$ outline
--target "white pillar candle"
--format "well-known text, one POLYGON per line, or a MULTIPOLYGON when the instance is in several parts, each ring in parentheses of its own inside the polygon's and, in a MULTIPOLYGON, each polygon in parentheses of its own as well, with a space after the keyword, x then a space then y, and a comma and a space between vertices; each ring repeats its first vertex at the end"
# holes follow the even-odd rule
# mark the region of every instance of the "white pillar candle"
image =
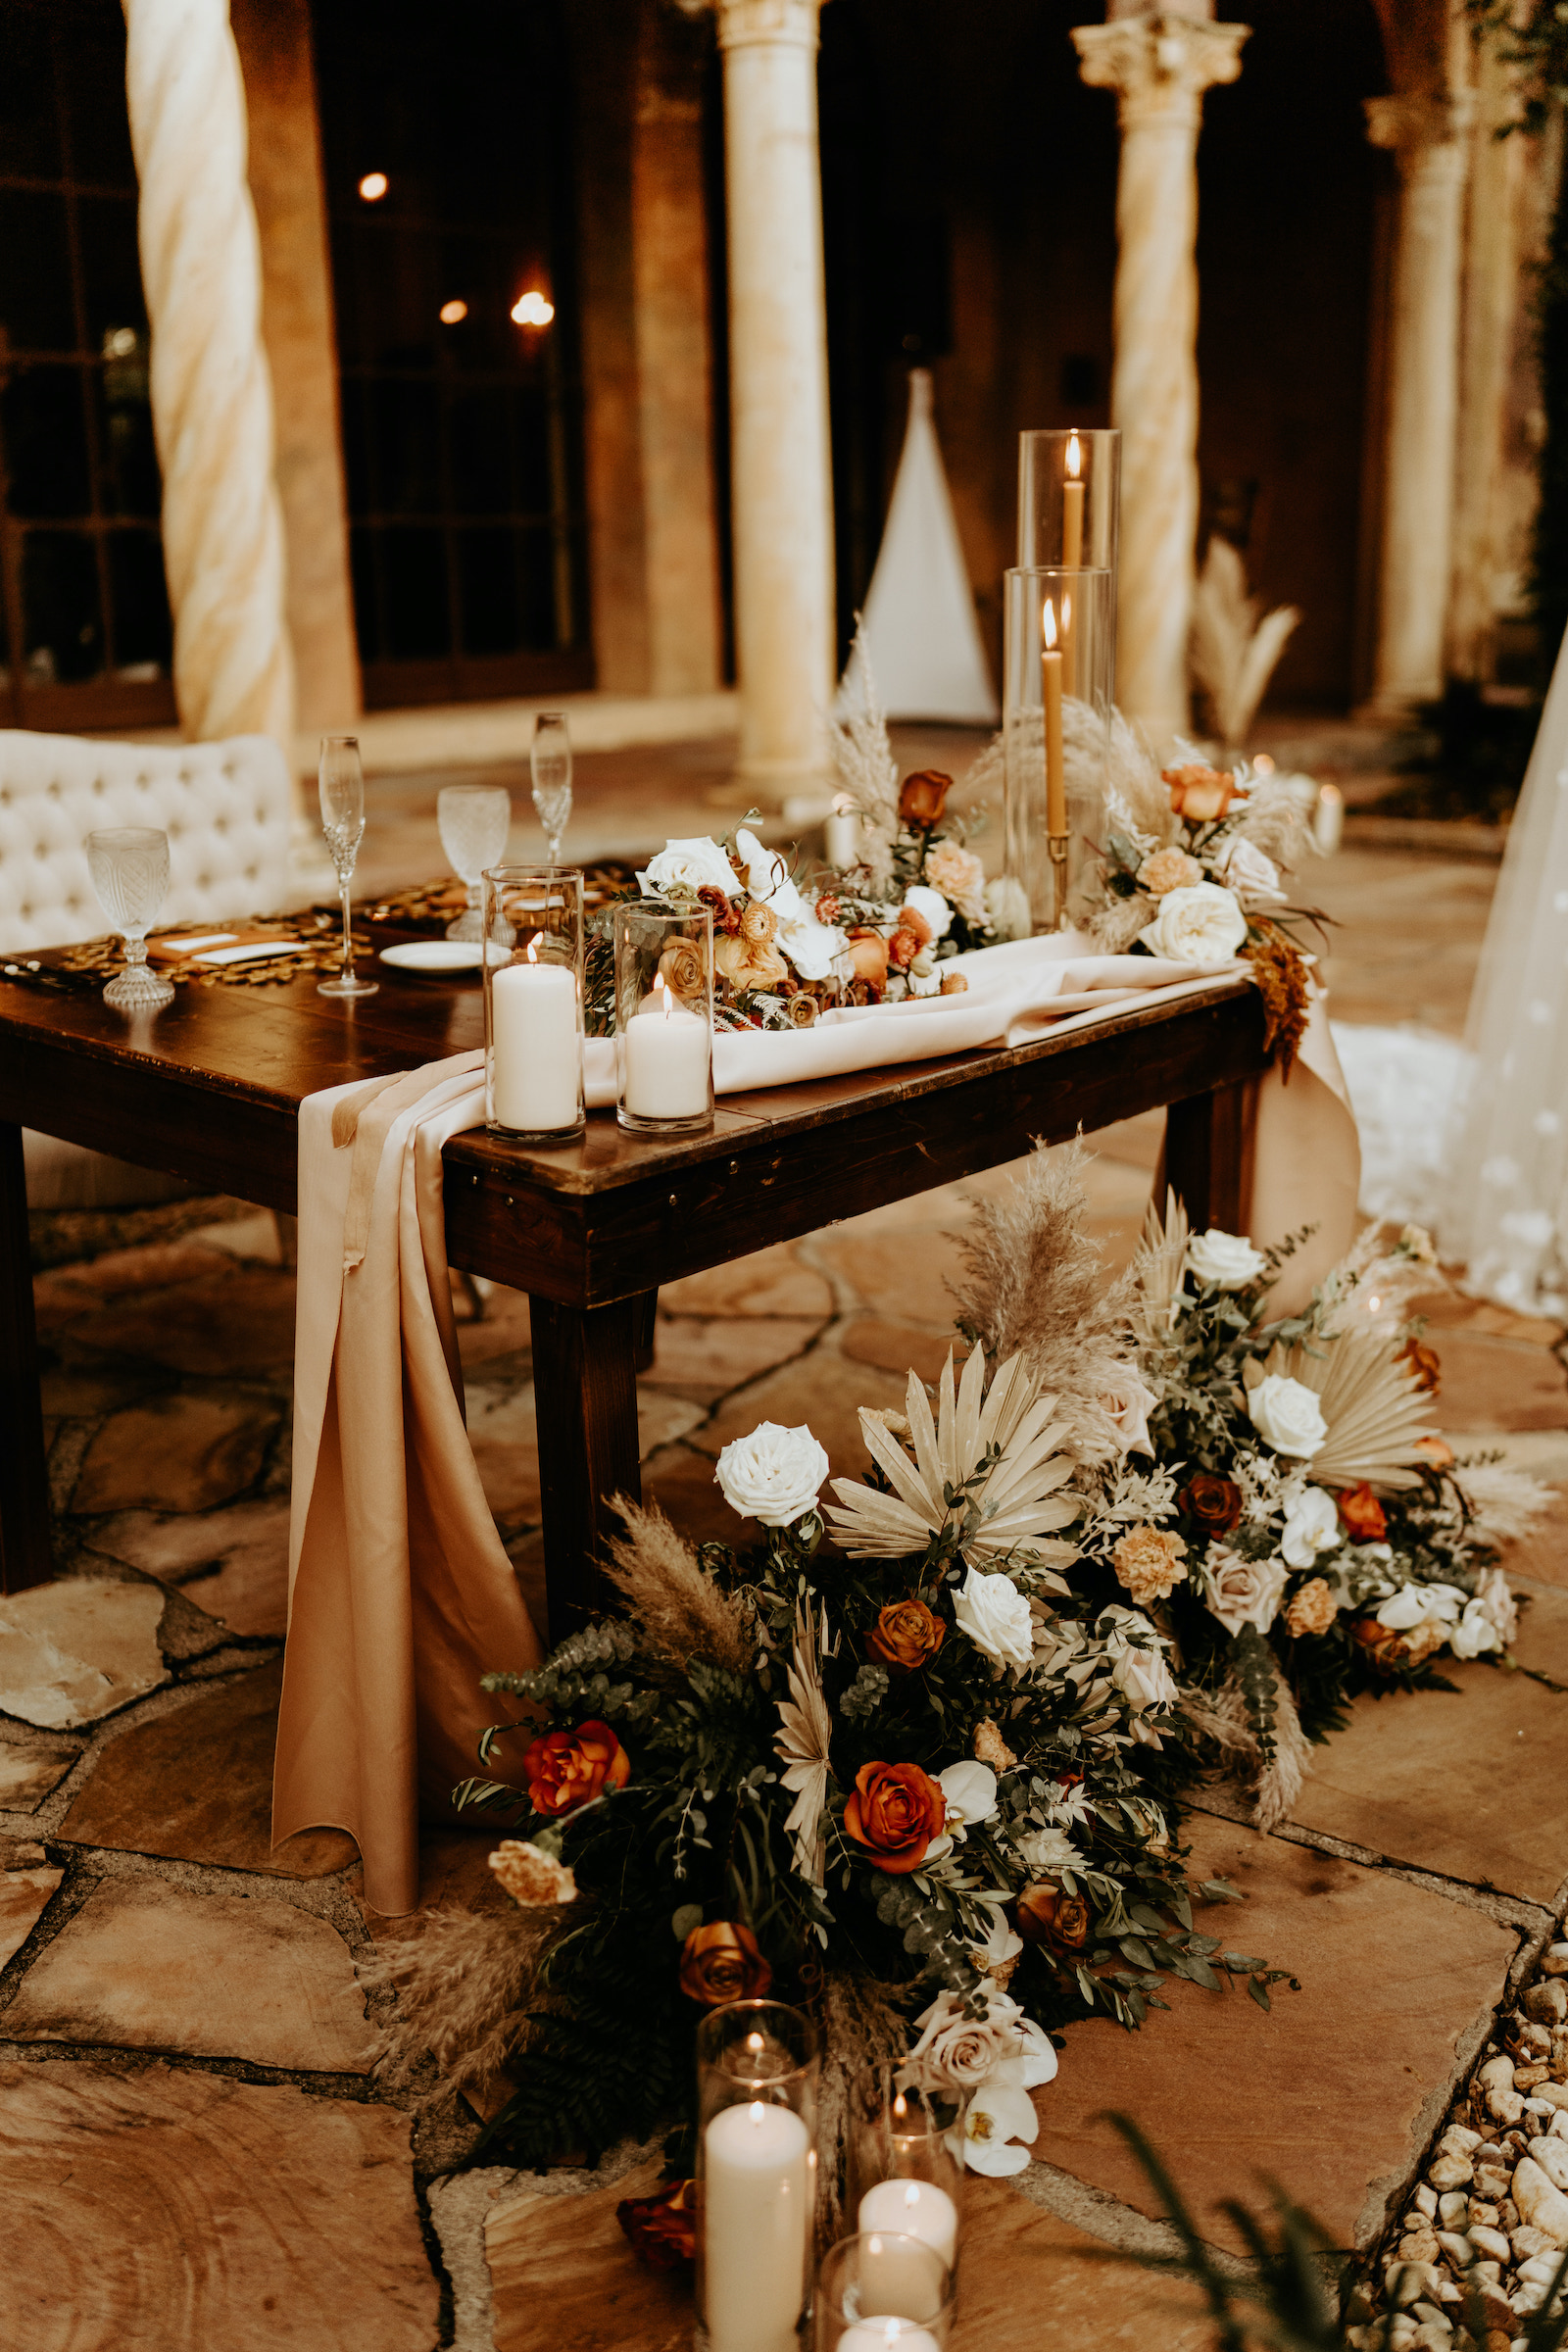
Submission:
POLYGON ((563 964, 519 960, 494 972, 492 982, 493 1114, 500 1125, 527 1133, 573 1129, 579 1118, 581 1058, 574 973, 563 964))
POLYGON ((827 863, 837 871, 844 872, 856 865, 862 856, 859 815, 852 806, 839 806, 846 796, 840 796, 824 823, 824 852, 827 863))
POLYGON ((935 2183, 914 2179, 897 2178, 876 2183, 863 2195, 858 2208, 859 2232, 886 2231, 919 2239, 933 2250, 951 2270, 956 2262, 957 2235, 957 2211, 952 2195, 935 2183))
POLYGON ((710 1034, 708 1021, 674 1003, 667 990, 660 987, 654 1000, 637 1013, 627 1025, 624 1107, 631 1116, 659 1119, 702 1116, 710 1107, 710 1034))
POLYGON ((710 2352, 798 2352, 797 2325, 805 2298, 807 2247, 811 2215, 808 2134, 805 2121, 791 2109, 759 2101, 723 2109, 707 2124, 703 2220, 706 2321, 710 2352))
POLYGON ((896 2318, 873 2317, 859 2322, 846 2329, 839 2339, 837 2352, 939 2352, 936 2338, 926 2329, 911 2322, 896 2318))

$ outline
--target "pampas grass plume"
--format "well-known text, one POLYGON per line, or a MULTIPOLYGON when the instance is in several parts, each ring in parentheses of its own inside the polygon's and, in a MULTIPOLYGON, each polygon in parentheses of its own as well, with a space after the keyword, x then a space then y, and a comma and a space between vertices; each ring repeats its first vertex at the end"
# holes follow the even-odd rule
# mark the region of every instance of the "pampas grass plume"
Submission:
POLYGON ((693 1550, 657 1506, 646 1509, 619 1494, 612 1502, 628 1532, 611 1540, 608 1579, 624 1597, 641 1640, 648 1648, 676 1667, 684 1667, 694 1657, 740 1675, 748 1673, 756 1662, 757 1642, 746 1610, 703 1571, 693 1550))
POLYGON ((526 2032, 527 2008, 543 1947, 558 1931, 563 1911, 544 1908, 525 1914, 513 1909, 502 1915, 442 1908, 425 1914, 419 1934, 379 1944, 374 1959, 359 1964, 359 1978, 366 1989, 390 1989, 398 1996, 397 2018, 381 2034, 376 2058, 393 2087, 405 2082, 427 2050, 452 2081, 484 2101, 499 2083, 526 2032))

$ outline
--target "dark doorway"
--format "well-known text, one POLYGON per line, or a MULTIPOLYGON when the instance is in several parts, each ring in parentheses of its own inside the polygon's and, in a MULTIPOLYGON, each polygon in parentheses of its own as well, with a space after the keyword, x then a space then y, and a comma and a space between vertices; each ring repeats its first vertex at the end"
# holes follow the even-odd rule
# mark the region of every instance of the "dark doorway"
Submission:
POLYGON ((468 699, 591 685, 572 234, 570 83, 557 10, 548 0, 474 0, 443 13, 412 0, 316 0, 314 19, 331 240, 356 617, 368 707, 468 699))
POLYGON ((123 16, 117 0, 8 0, 0 24, 0 616, 4 654, 0 681, 10 724, 57 730, 141 726, 172 720, 172 637, 160 537, 161 480, 154 445, 148 382, 148 335, 137 249, 135 177, 126 114, 123 16))

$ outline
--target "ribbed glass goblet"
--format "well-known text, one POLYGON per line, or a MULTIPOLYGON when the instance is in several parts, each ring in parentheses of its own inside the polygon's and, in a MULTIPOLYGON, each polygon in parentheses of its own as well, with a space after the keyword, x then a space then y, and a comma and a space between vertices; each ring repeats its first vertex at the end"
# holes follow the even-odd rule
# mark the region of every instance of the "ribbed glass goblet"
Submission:
POLYGON ((166 894, 171 874, 168 834, 154 827, 98 829, 87 836, 86 850, 93 888, 108 918, 124 936, 126 963, 104 990, 104 1002, 123 1011, 154 1009, 171 1003, 175 993, 172 983, 147 965, 146 933, 166 894))
POLYGON ((484 936, 480 882, 485 871, 504 862, 512 814, 511 796, 504 786, 455 785, 445 787, 438 793, 437 815, 442 848, 452 867, 466 887, 466 908, 448 928, 446 936, 454 941, 480 942, 484 936))
POLYGON ((530 752, 532 796, 539 820, 546 836, 548 862, 560 864, 563 841, 572 808, 572 755, 565 713, 548 711, 539 713, 530 752))

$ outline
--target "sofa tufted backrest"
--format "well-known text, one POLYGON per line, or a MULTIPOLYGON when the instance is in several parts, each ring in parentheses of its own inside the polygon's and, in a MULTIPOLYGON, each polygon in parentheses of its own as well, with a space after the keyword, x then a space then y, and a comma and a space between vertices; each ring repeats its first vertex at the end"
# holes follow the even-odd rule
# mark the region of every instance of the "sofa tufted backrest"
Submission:
POLYGON ((209 744, 155 747, 0 729, 0 953, 13 954, 93 938, 110 928, 90 882, 84 838, 95 829, 135 825, 160 826, 171 840, 171 883, 158 921, 229 920, 286 907, 292 790, 283 753, 272 739, 256 734, 209 744))

